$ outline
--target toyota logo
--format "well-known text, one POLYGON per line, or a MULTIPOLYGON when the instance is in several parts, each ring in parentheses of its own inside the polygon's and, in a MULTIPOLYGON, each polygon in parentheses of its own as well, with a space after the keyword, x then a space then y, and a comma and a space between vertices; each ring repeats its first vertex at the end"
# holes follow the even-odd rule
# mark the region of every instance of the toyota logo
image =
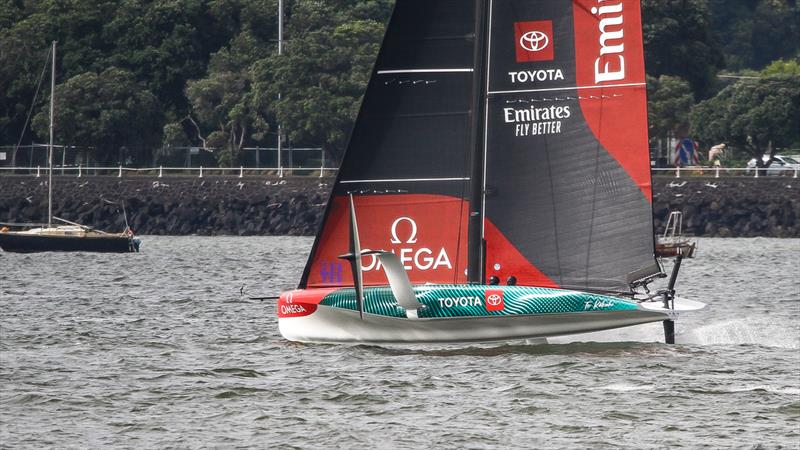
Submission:
POLYGON ((495 306, 499 306, 502 301, 502 299, 500 295, 496 294, 492 294, 488 296, 486 300, 488 305, 495 306))
POLYGON ((537 52, 543 50, 548 47, 549 43, 548 35, 540 31, 530 31, 521 36, 520 41, 520 45, 526 50, 532 52, 537 52))

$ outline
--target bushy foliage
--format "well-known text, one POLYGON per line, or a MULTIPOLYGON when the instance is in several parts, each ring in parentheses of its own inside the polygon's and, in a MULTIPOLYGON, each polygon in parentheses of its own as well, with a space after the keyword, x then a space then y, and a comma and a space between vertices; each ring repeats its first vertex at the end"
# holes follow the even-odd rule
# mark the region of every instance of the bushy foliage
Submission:
MULTIPOLYGON (((139 164, 150 164, 176 147, 193 146, 213 147, 220 164, 237 165, 244 146, 272 146, 276 141, 277 123, 281 124, 289 142, 298 145, 322 145, 337 159, 346 145, 394 0, 285 0, 285 54, 277 56, 277 0, 0 0, 0 121, 0 144, 47 142, 46 120, 49 86, 42 70, 51 40, 58 41, 56 109, 57 142, 95 147, 93 158, 102 163, 132 158, 139 164), (36 121, 21 135, 32 102, 36 121), (33 100, 40 77, 45 78, 37 98, 33 100)), ((650 81, 651 133, 660 136, 686 127, 688 103, 713 97, 720 88, 714 79, 719 69, 760 71, 773 60, 783 60, 766 68, 763 76, 776 77, 796 73, 799 43, 797 2, 786 0, 642 0, 646 60, 650 81)), ((706 116, 707 103, 698 108, 697 117, 706 116)))
POLYGON ((706 144, 725 142, 748 151, 759 163, 766 152, 773 156, 777 149, 792 146, 800 141, 800 74, 779 74, 750 78, 744 78, 723 89, 718 95, 697 105, 692 111, 690 118, 693 135, 706 144))

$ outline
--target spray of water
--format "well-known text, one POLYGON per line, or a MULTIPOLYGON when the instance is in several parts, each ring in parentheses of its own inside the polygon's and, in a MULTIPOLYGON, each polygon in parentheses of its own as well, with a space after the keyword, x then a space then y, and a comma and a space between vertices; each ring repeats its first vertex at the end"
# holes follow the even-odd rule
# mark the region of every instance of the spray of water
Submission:
MULTIPOLYGON (((677 344, 710 346, 721 345, 757 345, 767 347, 790 349, 800 349, 800 323, 795 323, 779 320, 773 320, 763 316, 755 318, 740 318, 717 321, 704 325, 700 325, 687 322, 678 322, 677 344)), ((662 327, 660 323, 652 323, 628 328, 547 339, 550 344, 560 344, 578 342, 663 342, 664 338, 662 327)))

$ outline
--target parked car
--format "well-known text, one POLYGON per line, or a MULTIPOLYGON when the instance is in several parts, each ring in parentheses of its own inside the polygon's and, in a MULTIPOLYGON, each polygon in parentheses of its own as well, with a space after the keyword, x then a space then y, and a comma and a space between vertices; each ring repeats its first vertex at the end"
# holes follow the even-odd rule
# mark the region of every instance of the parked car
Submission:
MULTIPOLYGON (((772 159, 772 163, 766 170, 767 175, 794 175, 795 171, 800 171, 800 162, 788 156, 776 155, 772 159)), ((747 163, 747 173, 751 173, 756 167, 756 159, 754 158, 747 163)), ((765 165, 769 160, 769 155, 764 155, 762 159, 765 165)))

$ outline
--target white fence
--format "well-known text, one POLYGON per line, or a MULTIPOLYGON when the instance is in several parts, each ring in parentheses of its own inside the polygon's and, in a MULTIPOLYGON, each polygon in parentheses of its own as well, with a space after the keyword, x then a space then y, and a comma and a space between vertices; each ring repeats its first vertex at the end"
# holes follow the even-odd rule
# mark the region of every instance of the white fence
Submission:
POLYGON ((672 176, 677 178, 703 176, 704 177, 722 178, 735 177, 749 177, 758 178, 766 176, 772 177, 777 176, 786 176, 794 178, 798 178, 798 173, 800 170, 781 167, 774 167, 758 169, 748 168, 730 168, 716 167, 690 166, 689 167, 665 168, 651 168, 651 172, 655 175, 659 175, 672 176))
MULTIPOLYGON (((78 177, 101 175, 122 177, 126 175, 143 176, 151 175, 160 178, 170 175, 193 176, 201 178, 210 175, 228 176, 242 178, 246 176, 264 176, 269 175, 281 178, 288 176, 300 176, 304 177, 315 176, 322 178, 328 173, 335 173, 339 169, 326 167, 260 168, 245 167, 233 168, 205 167, 201 166, 196 168, 176 167, 167 167, 133 168, 121 166, 113 167, 84 167, 79 165, 67 167, 53 167, 54 174, 71 175, 78 177)), ((5 173, 19 174, 24 171, 36 177, 47 176, 49 170, 45 167, 38 166, 34 167, 0 167, 0 174, 5 173)))
MULTIPOLYGON (((110 167, 93 167, 72 166, 68 167, 53 167, 54 173, 79 177, 101 175, 122 177, 126 175, 143 176, 154 176, 158 178, 170 175, 195 176, 200 178, 210 175, 225 176, 242 178, 246 176, 276 176, 280 178, 287 176, 300 176, 304 177, 315 176, 321 178, 335 173, 339 169, 326 167, 262 168, 243 167, 235 168, 201 167, 194 168, 178 167, 169 167, 131 168, 122 166, 110 167)), ((749 177, 758 178, 766 176, 773 178, 777 175, 794 178, 798 178, 800 170, 784 168, 770 168, 758 170, 747 168, 728 168, 691 166, 682 168, 651 168, 653 175, 671 176, 675 178, 708 177, 718 178, 743 177, 749 177)), ((18 174, 25 172, 37 177, 47 176, 47 168, 37 167, 0 167, 0 175, 7 173, 18 174)))

